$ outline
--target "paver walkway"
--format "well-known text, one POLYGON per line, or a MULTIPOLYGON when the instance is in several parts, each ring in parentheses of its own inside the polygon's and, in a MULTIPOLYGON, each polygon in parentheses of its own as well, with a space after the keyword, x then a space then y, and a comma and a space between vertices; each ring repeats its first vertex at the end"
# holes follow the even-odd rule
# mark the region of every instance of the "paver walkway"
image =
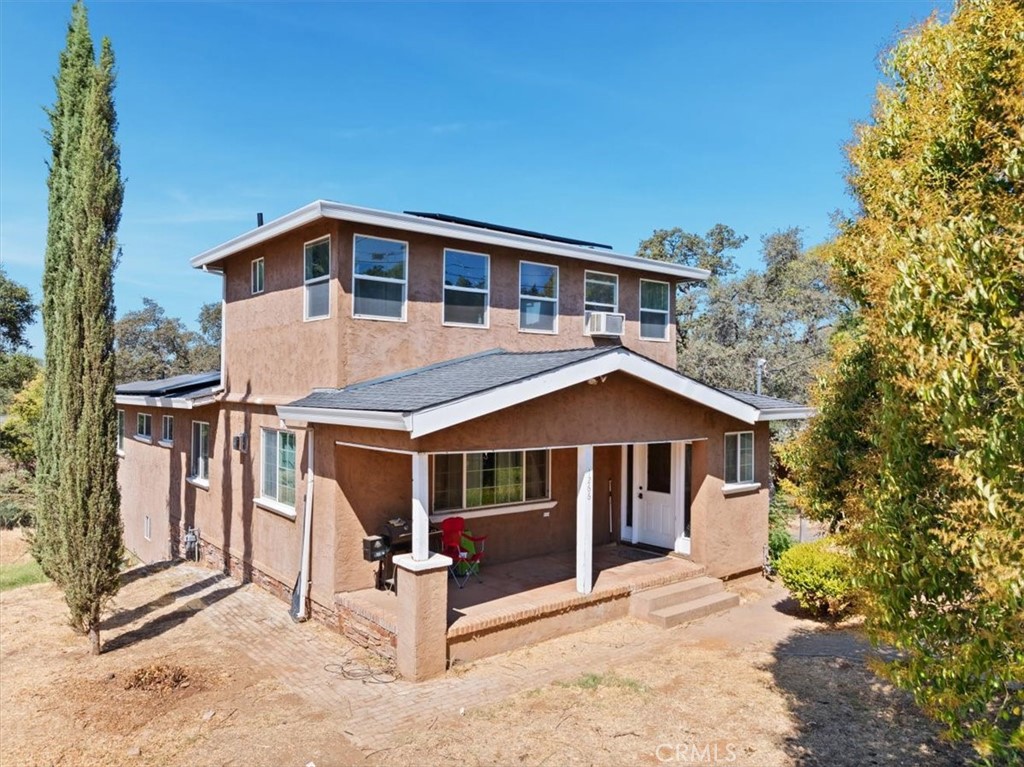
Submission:
POLYGON ((691 638, 696 643, 711 633, 726 639, 750 634, 741 630, 761 625, 760 633, 770 645, 777 641, 762 630, 773 599, 761 600, 691 626, 666 631, 645 623, 626 619, 499 656, 479 661, 439 679, 417 684, 400 680, 384 683, 348 678, 337 673, 339 665, 369 657, 342 636, 314 624, 295 624, 289 617, 286 604, 251 585, 240 587, 234 580, 185 563, 139 578, 132 601, 142 597, 162 606, 135 621, 125 621, 123 630, 137 630, 140 622, 159 619, 165 613, 183 609, 194 611, 188 622, 195 627, 205 625, 232 644, 291 691, 331 714, 358 747, 368 749, 409 729, 460 715, 460 711, 500 702, 512 694, 557 681, 569 681, 589 673, 606 673, 621 665, 687 641, 687 630, 698 629, 691 638))

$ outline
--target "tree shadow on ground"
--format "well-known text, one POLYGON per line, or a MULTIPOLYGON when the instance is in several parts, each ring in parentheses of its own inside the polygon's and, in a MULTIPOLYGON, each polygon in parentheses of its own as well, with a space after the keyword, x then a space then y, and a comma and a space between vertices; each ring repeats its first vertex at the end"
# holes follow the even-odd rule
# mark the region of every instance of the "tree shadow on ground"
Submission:
POLYGON ((146 565, 142 565, 134 567, 121 573, 120 578, 120 584, 122 588, 140 579, 181 564, 183 560, 177 559, 170 559, 146 565))
POLYGON ((795 763, 802 766, 855 767, 874 765, 897 767, 956 767, 969 763, 974 754, 970 748, 940 739, 941 728, 922 714, 910 697, 873 673, 868 666, 869 659, 885 657, 873 649, 862 633, 853 629, 823 628, 819 630, 798 630, 776 646, 773 660, 768 667, 785 698, 796 724, 796 732, 785 740, 784 747, 795 763))
POLYGON ((180 598, 196 594, 228 577, 220 573, 216 573, 196 582, 190 583, 178 589, 166 593, 146 603, 134 608, 116 612, 101 622, 100 628, 107 631, 121 627, 140 619, 160 608, 168 606, 180 598))
MULTIPOLYGON (((215 590, 191 600, 169 612, 158 616, 137 627, 116 636, 104 642, 102 652, 107 653, 130 646, 140 641, 158 636, 182 624, 202 610, 220 601, 242 588, 244 584, 236 583, 215 590)), ((193 585, 198 588, 203 582, 207 585, 225 577, 219 575, 193 585)), ((200 589, 194 587, 193 592, 200 589)))

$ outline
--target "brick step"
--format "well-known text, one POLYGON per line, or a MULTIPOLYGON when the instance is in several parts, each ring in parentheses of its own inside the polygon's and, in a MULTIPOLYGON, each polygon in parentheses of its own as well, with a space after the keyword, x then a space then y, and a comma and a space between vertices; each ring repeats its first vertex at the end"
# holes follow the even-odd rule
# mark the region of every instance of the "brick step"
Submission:
POLYGON ((669 628, 719 612, 729 609, 739 604, 740 600, 739 595, 731 592, 723 591, 690 601, 653 611, 647 619, 664 628, 669 628))
POLYGON ((723 591, 724 587, 721 580, 704 576, 700 576, 691 579, 648 590, 632 593, 630 607, 630 614, 637 618, 647 619, 652 612, 723 591))

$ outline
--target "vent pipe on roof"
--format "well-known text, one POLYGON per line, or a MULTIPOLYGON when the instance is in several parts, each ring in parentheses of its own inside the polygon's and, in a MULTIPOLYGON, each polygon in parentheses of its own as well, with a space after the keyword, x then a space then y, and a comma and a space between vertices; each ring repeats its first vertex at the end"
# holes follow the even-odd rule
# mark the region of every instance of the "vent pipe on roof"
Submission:
POLYGON ((264 223, 263 213, 258 211, 256 215, 257 219, 257 227, 262 227, 264 223))

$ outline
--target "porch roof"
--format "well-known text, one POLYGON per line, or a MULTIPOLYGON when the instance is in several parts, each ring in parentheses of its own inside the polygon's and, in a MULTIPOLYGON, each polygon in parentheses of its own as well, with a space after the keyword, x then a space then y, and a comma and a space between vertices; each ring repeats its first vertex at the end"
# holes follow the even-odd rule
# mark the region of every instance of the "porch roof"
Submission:
POLYGON ((408 431, 414 439, 556 391, 620 371, 747 423, 779 419, 806 418, 812 412, 795 403, 753 395, 715 389, 619 345, 547 352, 512 352, 496 349, 351 385, 341 389, 321 389, 276 410, 285 420, 408 431))
POLYGON ((220 372, 206 372, 197 374, 188 374, 150 381, 139 381, 122 384, 116 387, 116 403, 122 405, 152 407, 181 408, 187 409, 212 402, 214 397, 220 390, 220 372))

